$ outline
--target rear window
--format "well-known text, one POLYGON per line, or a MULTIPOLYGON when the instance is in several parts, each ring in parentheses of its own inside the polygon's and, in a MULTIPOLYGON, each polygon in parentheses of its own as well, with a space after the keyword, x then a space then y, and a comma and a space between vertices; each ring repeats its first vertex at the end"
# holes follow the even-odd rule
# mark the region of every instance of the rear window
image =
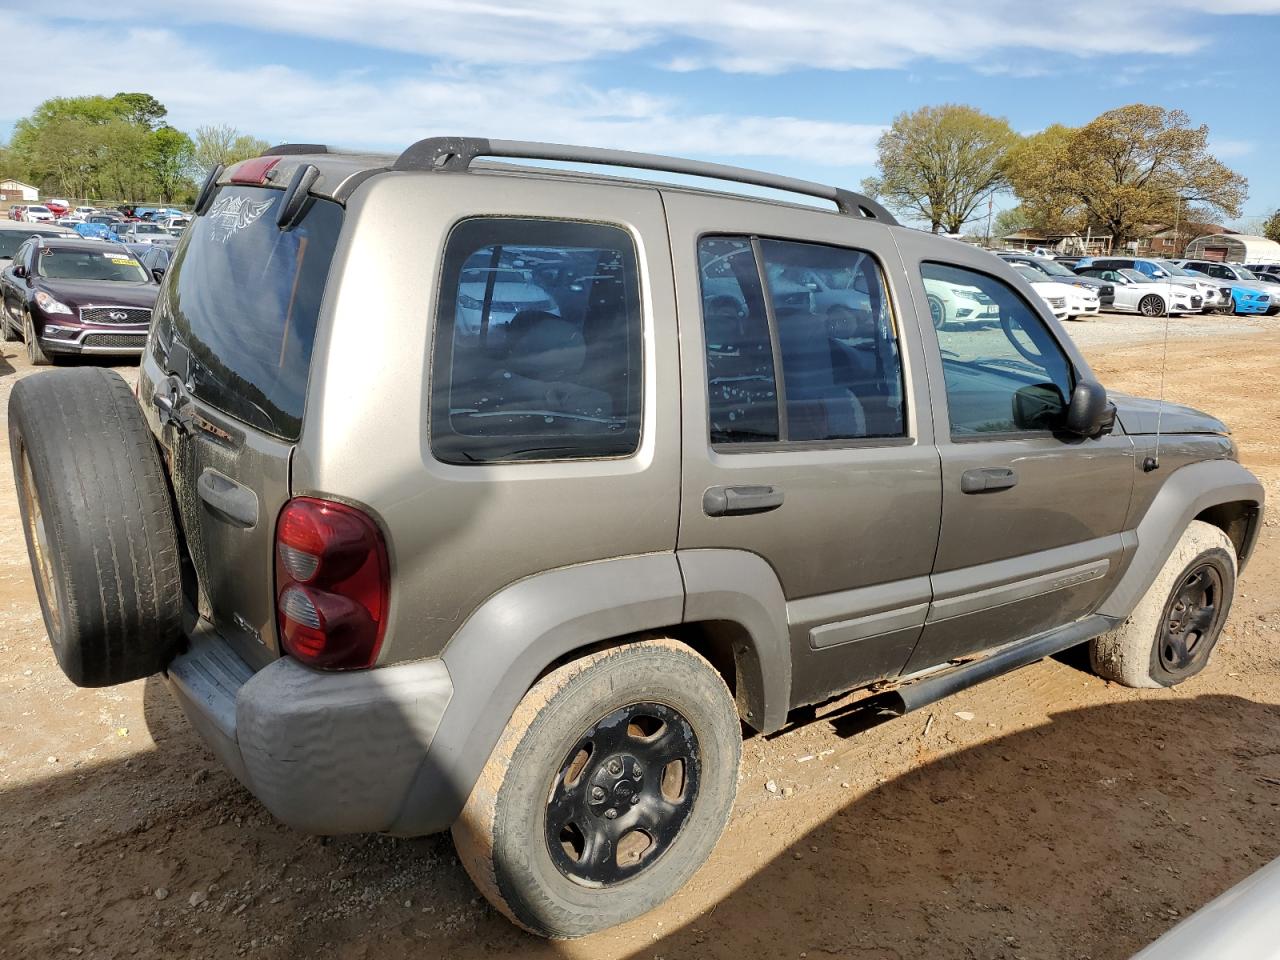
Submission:
POLYGON ((276 224, 276 212, 284 192, 265 188, 235 186, 221 189, 206 214, 196 218, 176 253, 156 310, 155 352, 160 365, 190 381, 194 396, 227 414, 268 433, 290 441, 299 437, 317 320, 328 272, 342 223, 342 207, 328 200, 313 199, 298 225, 284 232, 276 224))

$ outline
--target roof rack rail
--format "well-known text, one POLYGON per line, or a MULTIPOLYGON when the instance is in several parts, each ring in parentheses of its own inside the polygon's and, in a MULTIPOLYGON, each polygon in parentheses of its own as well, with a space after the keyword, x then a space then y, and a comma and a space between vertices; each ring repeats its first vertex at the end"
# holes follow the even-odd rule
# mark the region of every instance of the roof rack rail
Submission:
POLYGON ((493 157, 558 161, 651 170, 743 183, 833 201, 841 213, 896 226, 897 220, 878 202, 862 194, 829 185, 728 165, 628 151, 540 142, 477 138, 434 137, 417 141, 401 153, 393 166, 397 171, 466 171, 477 157, 493 157))
POLYGON ((321 144, 295 143, 281 143, 262 152, 261 156, 285 156, 315 154, 327 154, 331 152, 327 145, 321 144))

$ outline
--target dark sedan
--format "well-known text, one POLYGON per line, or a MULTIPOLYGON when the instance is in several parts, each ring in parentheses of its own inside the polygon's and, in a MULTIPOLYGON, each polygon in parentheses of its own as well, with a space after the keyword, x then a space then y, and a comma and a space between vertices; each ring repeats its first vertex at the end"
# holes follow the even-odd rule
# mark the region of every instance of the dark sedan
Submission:
POLYGON ((4 295, 0 319, 5 339, 23 338, 29 357, 34 365, 46 364, 59 354, 141 354, 159 287, 137 258, 121 245, 89 241, 31 238, 18 249, 11 264, 0 272, 0 291, 4 295))

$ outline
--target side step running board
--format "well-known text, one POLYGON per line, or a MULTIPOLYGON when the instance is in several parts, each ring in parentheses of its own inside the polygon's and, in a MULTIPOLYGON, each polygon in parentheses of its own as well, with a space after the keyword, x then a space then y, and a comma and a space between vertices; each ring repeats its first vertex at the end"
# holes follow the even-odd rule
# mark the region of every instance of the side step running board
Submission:
POLYGON ((945 672, 907 683, 896 689, 879 694, 858 705, 885 711, 900 716, 982 682, 1065 650, 1102 634, 1116 626, 1118 620, 1100 615, 1094 615, 1030 639, 1009 645, 986 657, 945 672))

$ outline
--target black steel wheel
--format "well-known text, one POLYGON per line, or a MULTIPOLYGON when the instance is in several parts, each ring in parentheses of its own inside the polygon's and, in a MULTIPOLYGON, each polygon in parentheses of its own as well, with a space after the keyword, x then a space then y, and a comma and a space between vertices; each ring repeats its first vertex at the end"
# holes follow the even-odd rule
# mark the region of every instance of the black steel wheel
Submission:
POLYGON ((566 758, 556 776, 547 805, 545 827, 547 846, 555 865, 566 877, 588 886, 605 886, 627 880, 655 862, 672 844, 687 821, 697 796, 702 766, 696 733, 682 713, 664 704, 643 701, 614 711, 589 728, 566 758))
POLYGON ((1222 529, 1202 521, 1191 522, 1142 599, 1121 625, 1089 642, 1092 667, 1100 676, 1133 687, 1166 687, 1176 685, 1198 674, 1208 663, 1227 619, 1235 589, 1237 566, 1235 546, 1222 529))
POLYGON ((640 640, 586 655, 546 674, 525 696, 506 727, 452 831, 462 864, 490 903, 526 930, 546 937, 573 938, 605 929, 643 914, 675 894, 709 856, 729 818, 736 790, 741 748, 741 728, 735 703, 720 675, 702 656, 672 638, 640 640))
POLYGON ((1162 622, 1163 636, 1158 639, 1155 651, 1164 670, 1173 675, 1189 672, 1196 663, 1203 648, 1202 643, 1209 643, 1216 637, 1221 625, 1222 614, 1223 578, 1219 568, 1210 561, 1198 564, 1186 572, 1168 600, 1162 622))

